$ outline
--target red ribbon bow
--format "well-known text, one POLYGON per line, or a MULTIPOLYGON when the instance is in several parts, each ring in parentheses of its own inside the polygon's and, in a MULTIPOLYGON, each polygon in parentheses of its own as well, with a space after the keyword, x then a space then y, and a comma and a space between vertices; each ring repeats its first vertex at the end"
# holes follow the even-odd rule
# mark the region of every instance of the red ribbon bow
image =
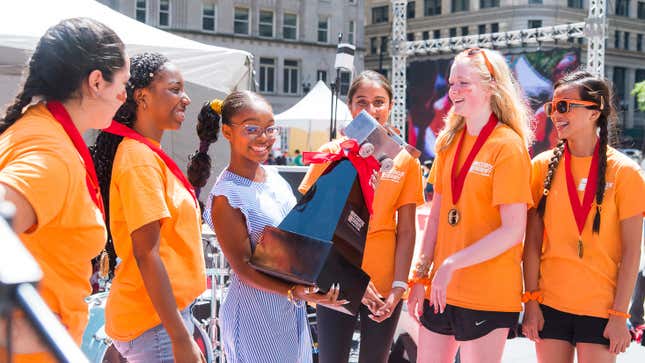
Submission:
POLYGON ((364 158, 359 155, 360 144, 354 139, 348 139, 340 143, 341 151, 337 153, 321 152, 303 152, 303 160, 306 164, 310 163, 317 164, 334 162, 346 158, 350 161, 356 170, 364 199, 371 216, 373 213, 372 205, 374 197, 374 189, 370 182, 370 180, 375 171, 380 171, 380 163, 372 156, 364 158))

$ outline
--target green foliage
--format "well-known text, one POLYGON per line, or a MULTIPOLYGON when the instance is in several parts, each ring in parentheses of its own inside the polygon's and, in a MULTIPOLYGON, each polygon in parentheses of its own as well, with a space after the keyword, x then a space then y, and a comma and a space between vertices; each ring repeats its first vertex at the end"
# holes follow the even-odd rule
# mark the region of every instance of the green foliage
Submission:
POLYGON ((637 106, 640 111, 645 111, 645 81, 641 81, 641 82, 635 84, 635 86, 631 93, 632 95, 636 96, 637 102, 637 106))

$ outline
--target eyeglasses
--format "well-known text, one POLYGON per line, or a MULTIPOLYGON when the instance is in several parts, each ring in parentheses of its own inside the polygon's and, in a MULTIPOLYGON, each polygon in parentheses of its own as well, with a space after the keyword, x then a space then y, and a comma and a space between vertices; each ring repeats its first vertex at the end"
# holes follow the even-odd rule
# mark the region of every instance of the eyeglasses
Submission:
POLYGON ((253 137, 258 137, 263 134, 270 138, 275 138, 280 134, 281 128, 278 126, 273 125, 264 128, 256 125, 250 124, 231 124, 231 126, 242 126, 245 135, 253 137))
POLYGON ((479 48, 470 48, 465 50, 461 53, 463 53, 470 57, 470 56, 474 56, 477 54, 481 54, 483 57, 486 66, 493 80, 495 78, 495 74, 494 69, 486 54, 486 53, 483 49, 479 48))
POLYGON ((551 117, 554 112, 556 111, 561 114, 569 112, 572 107, 586 107, 593 106, 600 107, 597 103, 589 101, 578 100, 564 99, 555 99, 550 102, 544 104, 544 109, 547 115, 547 116, 551 117))

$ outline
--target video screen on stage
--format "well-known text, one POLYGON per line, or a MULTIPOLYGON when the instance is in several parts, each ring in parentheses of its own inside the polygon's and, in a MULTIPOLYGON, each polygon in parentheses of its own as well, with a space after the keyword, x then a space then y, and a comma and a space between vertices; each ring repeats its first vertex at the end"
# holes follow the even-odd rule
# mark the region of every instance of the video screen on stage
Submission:
MULTIPOLYGON (((444 125, 444 118, 452 106, 448 96, 448 78, 453 58, 447 59, 413 61, 408 64, 407 76, 408 142, 422 152, 421 161, 435 158, 434 148, 436 136, 444 125)), ((535 143, 531 146, 531 154, 535 155, 557 144, 557 135, 555 129, 543 110, 542 104, 551 99, 554 83, 567 73, 580 67, 580 48, 559 48, 547 51, 505 53, 506 59, 521 87, 534 112, 535 143)))

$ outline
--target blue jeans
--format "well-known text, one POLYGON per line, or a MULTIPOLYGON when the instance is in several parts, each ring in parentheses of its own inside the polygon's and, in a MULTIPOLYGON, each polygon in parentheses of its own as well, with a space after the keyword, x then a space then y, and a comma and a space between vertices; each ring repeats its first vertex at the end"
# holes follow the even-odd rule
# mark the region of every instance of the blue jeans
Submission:
MULTIPOLYGON (((159 324, 143 333, 132 341, 120 341, 114 340, 113 343, 115 347, 124 358, 130 363, 169 363, 174 362, 171 340, 168 335, 162 324, 159 324)), ((182 318, 188 330, 192 334, 194 327, 191 317, 190 310, 190 306, 181 311, 182 318)))

